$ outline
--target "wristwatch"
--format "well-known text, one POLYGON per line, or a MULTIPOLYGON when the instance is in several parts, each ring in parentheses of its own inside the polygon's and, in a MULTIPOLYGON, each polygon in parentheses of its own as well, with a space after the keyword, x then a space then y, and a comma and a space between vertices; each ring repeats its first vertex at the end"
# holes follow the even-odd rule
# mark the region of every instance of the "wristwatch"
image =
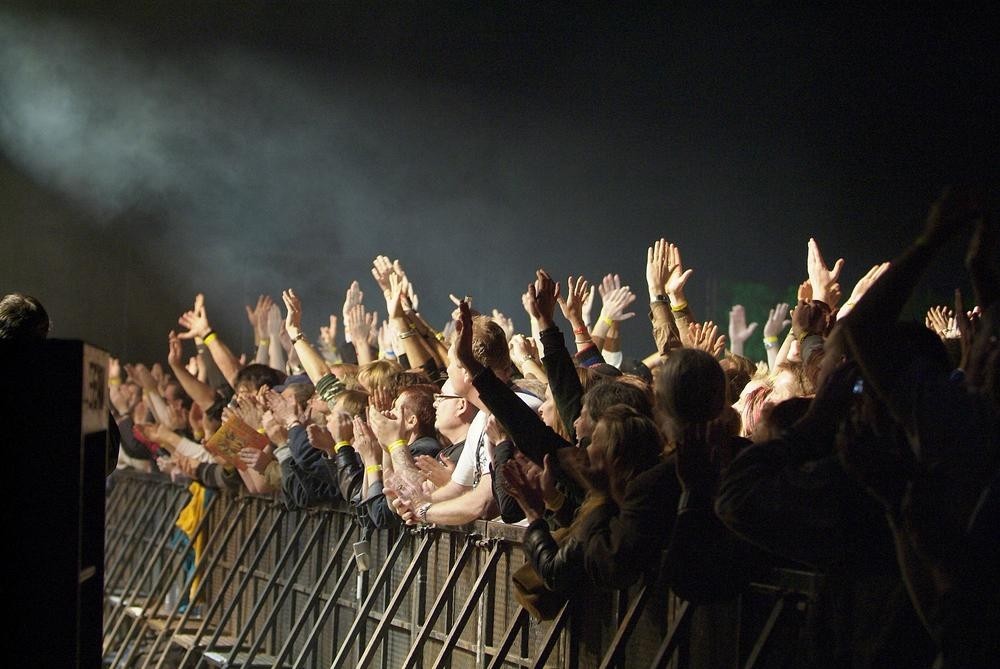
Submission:
POLYGON ((423 524, 427 524, 427 520, 426 517, 428 509, 432 506, 432 502, 426 502, 418 507, 416 514, 419 521, 423 524))

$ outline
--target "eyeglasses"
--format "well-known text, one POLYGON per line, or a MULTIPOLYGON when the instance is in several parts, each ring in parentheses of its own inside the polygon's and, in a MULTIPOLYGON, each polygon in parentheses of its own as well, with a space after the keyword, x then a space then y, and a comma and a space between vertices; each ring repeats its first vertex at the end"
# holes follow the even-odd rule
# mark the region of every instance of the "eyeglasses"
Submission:
POLYGON ((434 404, 445 400, 454 399, 463 399, 462 396, 447 394, 434 394, 433 397, 434 404))

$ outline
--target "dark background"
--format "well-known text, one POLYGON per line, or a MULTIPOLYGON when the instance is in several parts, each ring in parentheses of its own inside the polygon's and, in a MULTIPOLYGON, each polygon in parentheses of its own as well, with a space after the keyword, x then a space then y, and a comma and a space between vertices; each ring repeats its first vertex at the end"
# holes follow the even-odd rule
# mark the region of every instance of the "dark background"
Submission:
MULTIPOLYGON (((368 306, 385 312, 368 267, 380 251, 403 260, 421 295, 422 311, 440 325, 451 309, 447 293, 470 294, 481 310, 497 306, 527 328, 519 295, 539 265, 559 276, 619 272, 641 298, 624 332, 626 352, 642 357, 653 345, 643 314, 645 246, 661 235, 679 244, 694 273, 688 292, 697 314, 721 321, 733 301, 743 302, 752 321, 805 277, 805 242, 815 235, 829 261, 845 256, 844 292, 873 264, 896 254, 918 231, 928 204, 946 183, 997 182, 997 48, 989 14, 974 7, 932 11, 717 9, 585 8, 557 3, 27 2, 0 3, 0 289, 35 294, 51 312, 54 336, 84 338, 128 359, 165 359, 165 335, 198 290, 206 293, 211 322, 235 350, 251 350, 253 339, 242 308, 259 294, 293 286, 303 298, 310 335, 340 306, 349 280, 361 279, 368 306)), ((964 284, 960 241, 941 258, 918 291, 911 313, 964 284)), ((763 354, 756 335, 750 353, 763 354)))

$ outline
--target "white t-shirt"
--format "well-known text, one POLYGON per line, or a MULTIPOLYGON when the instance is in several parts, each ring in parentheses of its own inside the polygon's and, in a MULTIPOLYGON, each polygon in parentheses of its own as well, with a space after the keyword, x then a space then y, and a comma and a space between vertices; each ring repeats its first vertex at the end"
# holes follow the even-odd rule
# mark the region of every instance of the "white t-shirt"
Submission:
MULTIPOLYGON (((486 412, 480 411, 470 425, 462 452, 452 475, 452 481, 468 488, 478 484, 480 476, 489 474, 494 447, 485 431, 488 416, 486 412), (477 474, 477 455, 478 457, 478 477, 477 474)), ((529 406, 532 410, 537 411, 543 401, 528 393, 516 392, 517 396, 529 406)))

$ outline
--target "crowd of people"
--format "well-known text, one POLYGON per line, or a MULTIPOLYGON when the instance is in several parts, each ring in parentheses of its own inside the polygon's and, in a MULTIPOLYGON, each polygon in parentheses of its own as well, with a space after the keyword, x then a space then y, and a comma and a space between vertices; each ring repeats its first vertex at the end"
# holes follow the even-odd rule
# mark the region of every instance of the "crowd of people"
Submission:
POLYGON ((200 294, 169 336, 167 366, 110 363, 110 398, 122 440, 120 466, 161 473, 213 489, 279 495, 290 509, 346 500, 365 529, 400 525, 462 525, 481 518, 526 523, 525 549, 532 571, 551 593, 629 587, 648 571, 661 569, 676 594, 697 604, 733 600, 755 576, 774 566, 805 566, 822 573, 824 586, 800 658, 807 667, 994 667, 1000 657, 1000 542, 1000 347, 1000 257, 997 214, 968 193, 947 193, 931 207, 922 235, 892 261, 873 266, 847 295, 839 284, 843 259, 829 267, 813 239, 808 244, 806 275, 794 306, 776 303, 761 331, 768 359, 757 363, 743 356, 744 344, 756 330, 739 305, 732 308, 728 333, 698 318, 684 291, 690 274, 676 245, 657 239, 645 256, 652 353, 642 361, 622 358, 618 326, 638 297, 612 274, 593 286, 580 276, 560 283, 540 269, 521 298, 531 330, 518 334, 503 313, 478 313, 457 297, 452 321, 440 333, 420 316, 418 296, 400 261, 379 256, 371 267, 389 318, 379 325, 356 280, 348 289, 342 312, 313 340, 302 331, 303 296, 286 289, 280 306, 264 295, 246 311, 258 345, 249 364, 211 326, 208 306, 200 294), (899 319, 917 280, 943 244, 971 231, 967 267, 975 306, 934 307, 923 325, 899 319), (257 432, 261 441, 227 455, 211 445, 213 434, 235 425, 257 432), (556 318, 557 309, 574 335, 571 349, 556 318))

